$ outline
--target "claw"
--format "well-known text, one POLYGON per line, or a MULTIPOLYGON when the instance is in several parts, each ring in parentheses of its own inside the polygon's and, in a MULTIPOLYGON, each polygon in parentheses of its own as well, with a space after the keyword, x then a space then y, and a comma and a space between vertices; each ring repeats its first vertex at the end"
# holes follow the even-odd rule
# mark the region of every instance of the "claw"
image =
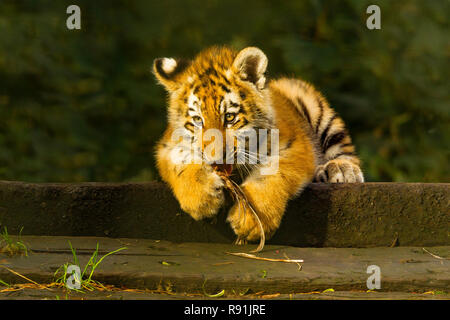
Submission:
POLYGON ((236 245, 243 245, 247 244, 247 240, 243 239, 244 238, 237 237, 234 243, 236 245))

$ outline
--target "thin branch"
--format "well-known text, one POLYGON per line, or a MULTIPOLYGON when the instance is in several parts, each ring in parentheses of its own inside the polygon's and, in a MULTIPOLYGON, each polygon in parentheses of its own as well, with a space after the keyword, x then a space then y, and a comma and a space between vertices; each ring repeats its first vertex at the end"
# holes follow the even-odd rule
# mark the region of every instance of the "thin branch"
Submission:
POLYGON ((0 266, 6 269, 12 273, 32 283, 40 287, 51 291, 52 290, 48 288, 44 285, 42 285, 28 278, 13 270, 5 266, 1 265, 0 266))
POLYGON ((275 262, 295 263, 301 263, 305 261, 301 259, 281 259, 269 258, 259 257, 252 254, 244 253, 238 253, 230 252, 226 252, 226 254, 238 256, 246 258, 254 259, 259 260, 275 262))
POLYGON ((264 248, 265 240, 265 234, 263 226, 256 211, 251 203, 241 188, 224 173, 220 171, 218 173, 224 181, 227 187, 231 192, 235 199, 238 203, 240 211, 241 205, 241 201, 244 208, 244 220, 245 218, 245 207, 247 206, 250 210, 254 217, 258 225, 260 232, 260 241, 258 246, 255 250, 249 251, 255 253, 260 252, 264 248))
POLYGON ((432 256, 437 259, 444 260, 450 260, 450 258, 444 258, 436 255, 427 250, 428 249, 422 248, 423 250, 432 256))
MULTIPOLYGON (((298 267, 298 271, 301 271, 302 267, 303 266, 299 263, 297 263, 298 267)), ((284 255, 286 258, 286 259, 290 260, 290 259, 285 252, 284 255)))

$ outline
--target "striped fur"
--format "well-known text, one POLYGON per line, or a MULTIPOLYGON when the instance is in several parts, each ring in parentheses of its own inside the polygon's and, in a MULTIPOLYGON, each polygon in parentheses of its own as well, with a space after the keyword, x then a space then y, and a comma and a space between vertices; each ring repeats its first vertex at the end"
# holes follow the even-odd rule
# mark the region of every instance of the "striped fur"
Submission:
POLYGON ((316 154, 318 161, 315 177, 315 181, 322 182, 365 182, 360 167, 360 161, 357 156, 349 134, 342 119, 338 115, 329 105, 325 98, 309 83, 296 79, 292 79, 282 78, 271 83, 271 87, 277 90, 288 97, 293 103, 310 129, 315 143, 316 154), (337 165, 344 171, 341 173, 335 169, 333 163, 338 164, 345 163, 349 161, 349 165, 337 165), (327 166, 332 165, 330 170, 327 166))
MULTIPOLYGON (((189 142, 200 140, 196 133, 198 128, 219 130, 225 140, 209 142, 226 144, 227 129, 233 129, 244 136, 249 129, 268 129, 275 128, 279 130, 279 166, 277 174, 263 176, 255 167, 234 165, 235 171, 244 170, 241 187, 258 212, 267 236, 273 234, 280 224, 288 200, 299 194, 304 187, 313 180, 325 182, 364 182, 359 160, 343 121, 329 105, 325 98, 309 84, 301 80, 284 78, 267 81, 265 75, 268 59, 260 49, 251 47, 238 52, 225 47, 213 47, 202 52, 191 61, 169 58, 155 59, 153 70, 158 80, 169 92, 168 123, 167 130, 157 146, 157 165, 162 178, 170 185, 182 208, 196 220, 215 215, 224 202, 223 183, 210 164, 218 160, 213 157, 194 164, 175 163, 173 156, 176 142, 171 137, 179 129, 189 142)), ((258 228, 251 214, 241 214, 239 206, 235 204, 229 212, 228 219, 240 242, 247 240, 257 240, 259 236, 258 228)), ((207 146, 202 142, 193 152, 202 156, 207 146)), ((184 149, 176 152, 176 158, 183 159, 189 154, 184 149)))

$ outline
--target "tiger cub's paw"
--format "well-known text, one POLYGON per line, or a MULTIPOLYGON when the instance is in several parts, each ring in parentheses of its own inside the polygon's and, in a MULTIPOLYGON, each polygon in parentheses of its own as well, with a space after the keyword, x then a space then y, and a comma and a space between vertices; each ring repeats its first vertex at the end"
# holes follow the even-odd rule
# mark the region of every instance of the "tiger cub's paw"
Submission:
POLYGON ((324 164, 317 167, 314 180, 318 182, 341 183, 346 182, 344 183, 364 182, 364 178, 360 167, 355 164, 349 160, 345 159, 333 159, 324 164))
POLYGON ((201 219, 214 216, 218 211, 224 202, 225 198, 223 189, 224 183, 222 179, 216 172, 209 168, 204 168, 198 172, 197 180, 195 183, 183 182, 184 195, 178 198, 181 208, 192 216, 196 220, 201 220, 201 219))
POLYGON ((252 213, 248 208, 243 206, 239 204, 235 204, 230 210, 227 219, 230 225, 237 237, 235 244, 240 245, 246 244, 248 240, 249 241, 257 241, 260 237, 260 232, 258 224, 254 217, 252 213))

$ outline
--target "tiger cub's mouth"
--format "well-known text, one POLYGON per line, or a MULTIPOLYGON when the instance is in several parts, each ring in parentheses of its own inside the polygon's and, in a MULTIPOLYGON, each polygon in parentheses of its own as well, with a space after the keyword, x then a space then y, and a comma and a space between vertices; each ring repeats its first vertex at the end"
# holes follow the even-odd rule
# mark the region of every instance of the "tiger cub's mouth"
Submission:
POLYGON ((233 165, 231 164, 212 164, 213 169, 217 171, 221 172, 227 175, 227 176, 231 175, 231 174, 233 170, 233 165))

